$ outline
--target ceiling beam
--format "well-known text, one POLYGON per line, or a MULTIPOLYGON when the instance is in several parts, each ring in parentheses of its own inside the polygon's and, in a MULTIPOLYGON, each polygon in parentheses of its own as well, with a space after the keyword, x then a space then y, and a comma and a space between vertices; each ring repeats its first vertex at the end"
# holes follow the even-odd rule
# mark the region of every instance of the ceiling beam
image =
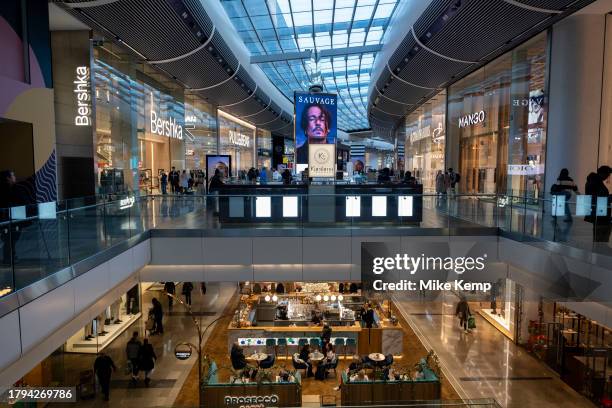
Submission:
MULTIPOLYGON (((250 59, 251 64, 258 64, 282 61, 306 59, 311 59, 315 53, 311 50, 306 50, 301 52, 295 52, 274 54, 262 55, 252 55, 250 59)), ((379 52, 382 48, 381 44, 372 45, 327 49, 318 52, 317 59, 320 60, 324 58, 349 55, 379 52)))

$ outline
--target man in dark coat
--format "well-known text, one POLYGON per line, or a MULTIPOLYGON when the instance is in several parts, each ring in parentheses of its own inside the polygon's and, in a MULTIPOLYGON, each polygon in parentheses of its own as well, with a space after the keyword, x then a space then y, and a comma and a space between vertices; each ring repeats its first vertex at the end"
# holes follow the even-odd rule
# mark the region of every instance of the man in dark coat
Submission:
POLYGON ((609 207, 609 191, 605 184, 612 172, 612 169, 605 165, 598 168, 597 173, 592 173, 587 177, 587 181, 585 185, 585 194, 591 195, 591 214, 585 217, 585 221, 593 223, 593 236, 594 242, 608 242, 612 231, 610 222, 611 220, 609 208, 605 208, 604 213, 600 215, 597 214, 597 199, 605 197, 606 207, 609 207))
POLYGON ((106 355, 104 352, 100 352, 94 363, 94 372, 97 377, 104 396, 104 400, 109 401, 110 381, 112 372, 116 371, 116 367, 113 361, 110 356, 106 355))

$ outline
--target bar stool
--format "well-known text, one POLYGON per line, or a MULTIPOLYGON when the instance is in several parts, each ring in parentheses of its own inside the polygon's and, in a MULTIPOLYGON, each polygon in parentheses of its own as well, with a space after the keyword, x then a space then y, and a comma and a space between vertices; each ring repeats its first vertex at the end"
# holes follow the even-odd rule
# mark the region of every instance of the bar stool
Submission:
POLYGON ((357 348, 356 339, 352 338, 347 338, 346 341, 346 345, 345 350, 350 347, 352 347, 354 348, 354 352, 351 354, 356 354, 357 350, 357 348))
MULTIPOLYGON (((342 353, 345 357, 346 360, 346 350, 345 339, 339 337, 334 339, 334 345, 337 350, 338 350, 341 345, 342 347, 343 353, 342 353)), ((338 353, 337 353, 338 355, 340 354, 338 353)))
POLYGON ((304 338, 300 338, 298 341, 298 353, 300 352, 302 347, 308 344, 308 339, 304 338))
POLYGON ((271 346, 274 350, 274 355, 276 359, 277 350, 276 352, 276 349, 277 343, 276 339, 272 338, 267 338, 266 341, 266 352, 271 346))
POLYGON ((321 346, 321 340, 318 338, 311 338, 309 342, 311 347, 313 347, 317 349, 318 350, 320 350, 321 346))
POLYGON ((274 353, 278 353, 278 348, 283 347, 284 347, 286 360, 288 359, 288 354, 289 354, 288 350, 288 346, 287 339, 285 338, 278 338, 276 342, 276 347, 277 351, 274 353))

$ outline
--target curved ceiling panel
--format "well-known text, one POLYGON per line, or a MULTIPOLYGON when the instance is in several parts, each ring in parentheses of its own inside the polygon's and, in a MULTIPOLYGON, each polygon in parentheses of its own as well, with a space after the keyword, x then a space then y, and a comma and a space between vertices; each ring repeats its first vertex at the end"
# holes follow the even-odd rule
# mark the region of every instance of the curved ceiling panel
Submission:
POLYGON ((230 24, 224 24, 218 15, 209 17, 208 3, 202 3, 198 0, 136 0, 108 2, 70 2, 54 0, 56 3, 91 27, 120 42, 139 58, 175 79, 210 102, 235 115, 269 130, 284 128, 280 133, 287 135, 292 134, 292 127, 287 125, 293 121, 292 105, 262 73, 253 72, 259 67, 252 67, 236 54, 240 50, 222 36, 231 37, 230 24), (222 26, 215 27, 213 20, 222 26))
MULTIPOLYGON (((369 118, 374 127, 394 130, 403 118, 398 113, 404 111, 409 113, 436 93, 435 88, 445 87, 473 71, 563 18, 589 4, 595 0, 433 0, 423 10, 419 16, 415 18, 413 10, 405 9, 404 25, 398 24, 393 28, 404 35, 388 45, 396 48, 383 52, 387 59, 377 59, 373 70, 375 74, 370 85, 368 103, 369 118), (413 25, 405 27, 413 21, 413 25)), ((402 21, 402 16, 397 15, 398 21, 402 21)))

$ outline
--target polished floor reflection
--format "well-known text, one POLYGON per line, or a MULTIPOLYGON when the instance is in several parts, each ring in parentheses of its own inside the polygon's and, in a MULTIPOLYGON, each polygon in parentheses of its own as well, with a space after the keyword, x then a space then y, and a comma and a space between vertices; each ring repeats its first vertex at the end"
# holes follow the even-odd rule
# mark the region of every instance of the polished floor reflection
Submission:
MULTIPOLYGON (((175 304, 172 312, 168 312, 168 303, 166 299, 161 299, 160 292, 155 290, 146 290, 143 295, 142 303, 145 317, 138 320, 104 350, 115 362, 117 370, 113 375, 111 381, 110 402, 104 402, 100 393, 93 399, 79 401, 79 407, 126 407, 133 408, 156 407, 169 407, 173 405, 192 367, 198 359, 195 349, 190 359, 183 361, 176 359, 174 352, 175 346, 183 341, 197 344, 197 334, 192 319, 181 305, 175 304), (133 331, 139 331, 142 339, 145 332, 144 327, 147 311, 151 306, 152 296, 161 300, 164 311, 164 334, 148 337, 158 357, 155 368, 151 376, 152 380, 148 388, 143 385, 143 373, 140 374, 141 381, 135 385, 130 383, 130 376, 125 373, 126 365, 125 347, 133 331)), ((208 283, 206 295, 201 295, 198 283, 194 283, 195 288, 192 295, 192 306, 194 314, 204 328, 219 317, 238 287, 232 283, 208 283)), ((79 354, 64 354, 65 369, 75 373, 92 368, 94 356, 79 354)), ((177 292, 180 292, 181 285, 177 284, 177 292)), ((66 375, 74 378, 74 375, 66 375)))
POLYGON ((446 375, 462 398, 495 398, 502 407, 511 408, 542 407, 593 407, 594 405, 563 382, 555 372, 516 345, 481 317, 477 317, 477 329, 466 335, 459 326, 455 313, 457 298, 453 293, 444 293, 434 302, 425 302, 406 297, 397 299, 403 314, 427 348, 433 348, 439 357, 446 375))

